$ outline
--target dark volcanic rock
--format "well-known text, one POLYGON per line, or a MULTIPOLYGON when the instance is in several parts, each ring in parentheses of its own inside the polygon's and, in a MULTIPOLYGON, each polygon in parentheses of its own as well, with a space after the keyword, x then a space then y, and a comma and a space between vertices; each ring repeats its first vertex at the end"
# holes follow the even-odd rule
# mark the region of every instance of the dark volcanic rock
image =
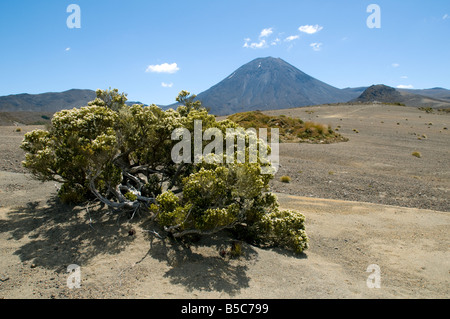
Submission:
POLYGON ((394 103, 398 103, 403 102, 404 98, 396 89, 385 85, 373 85, 368 88, 356 99, 353 101, 360 102, 373 102, 394 103))

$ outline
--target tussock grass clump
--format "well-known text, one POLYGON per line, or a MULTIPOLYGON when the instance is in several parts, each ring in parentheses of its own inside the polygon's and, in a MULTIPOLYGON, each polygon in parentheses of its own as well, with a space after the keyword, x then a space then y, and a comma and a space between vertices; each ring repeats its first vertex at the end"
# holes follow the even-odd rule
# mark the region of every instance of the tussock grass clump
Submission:
POLYGON ((421 158, 422 156, 420 152, 415 151, 415 152, 412 153, 412 156, 414 156, 418 158, 421 158))
POLYGON ((242 244, 241 243, 237 241, 233 241, 233 242, 231 246, 230 254, 232 258, 237 258, 241 256, 242 256, 243 252, 242 248, 242 244))
MULTIPOLYGON (((333 130, 330 125, 328 125, 312 122, 305 122, 298 118, 294 118, 283 115, 277 116, 270 116, 258 111, 252 111, 250 112, 238 113, 228 117, 228 119, 236 123, 246 129, 251 128, 259 129, 260 128, 278 128, 279 130, 280 142, 289 143, 301 142, 314 143, 332 143, 334 142, 349 141, 333 130)), ((267 130, 269 139, 271 135, 271 130, 267 130)))
POLYGON ((290 183, 291 179, 289 176, 282 176, 280 179, 281 182, 286 183, 290 183))

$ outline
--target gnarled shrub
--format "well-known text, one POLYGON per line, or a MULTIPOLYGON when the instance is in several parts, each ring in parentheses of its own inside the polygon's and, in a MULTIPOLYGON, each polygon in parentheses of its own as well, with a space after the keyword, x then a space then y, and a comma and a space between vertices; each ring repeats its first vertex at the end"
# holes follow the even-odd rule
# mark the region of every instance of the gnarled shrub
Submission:
MULTIPOLYGON (((184 105, 165 111, 156 106, 126 105, 126 94, 119 94, 117 90, 107 91, 98 90, 96 99, 83 108, 63 111, 55 114, 48 131, 38 130, 26 134, 21 147, 26 153, 26 159, 23 164, 40 181, 56 181, 62 184, 59 195, 62 200, 68 202, 79 202, 91 198, 96 198, 114 210, 133 212, 140 211, 148 213, 150 217, 164 227, 165 231, 176 237, 192 234, 209 235, 224 229, 237 230, 253 240, 272 245, 280 245, 302 253, 308 246, 303 215, 295 211, 280 210, 276 197, 269 192, 269 182, 274 176, 262 170, 272 167, 264 160, 251 161, 249 148, 251 141, 256 141, 259 149, 267 148, 265 152, 270 152, 270 147, 250 131, 239 130, 239 126, 230 120, 218 121, 188 92, 182 91, 176 100, 184 105), (199 146, 195 129, 200 120, 202 134, 213 128, 215 148, 224 147, 219 153, 202 152, 200 158, 194 158, 199 146), (184 139, 183 157, 191 152, 190 161, 173 161, 173 149, 181 141, 173 138, 175 129, 182 129, 185 134, 184 139), (233 145, 233 155, 225 151, 226 141, 236 141, 240 137, 247 147, 244 152, 233 145), (230 135, 230 129, 234 129, 234 135, 230 135)), ((201 151, 213 149, 206 138, 200 138, 201 151)))

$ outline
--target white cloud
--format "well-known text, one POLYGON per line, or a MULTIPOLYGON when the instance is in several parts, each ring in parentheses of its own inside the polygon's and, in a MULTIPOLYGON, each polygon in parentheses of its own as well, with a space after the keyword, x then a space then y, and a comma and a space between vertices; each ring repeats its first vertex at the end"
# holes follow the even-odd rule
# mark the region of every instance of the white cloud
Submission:
POLYGON ((71 50, 71 49, 72 48, 68 47, 64 50, 67 52, 71 50))
POLYGON ((259 49, 267 47, 267 45, 266 40, 261 40, 260 42, 256 43, 250 43, 250 45, 248 41, 246 41, 243 47, 246 48, 259 49))
POLYGON ((444 20, 449 19, 450 18, 448 14, 446 14, 441 18, 444 20))
POLYGON ((289 42, 297 39, 300 37, 297 35, 293 35, 288 37, 284 40, 287 42, 289 42))
POLYGON ((408 76, 402 76, 399 78, 404 79, 408 79, 408 76))
POLYGON ((397 63, 394 63, 393 62, 392 67, 397 68, 401 65, 397 63))
POLYGON ((161 85, 162 87, 167 88, 172 88, 173 87, 173 83, 168 83, 162 82, 161 85))
POLYGON ((311 43, 310 45, 313 49, 315 51, 320 51, 323 44, 321 43, 311 43))
POLYGON ((263 29, 260 34, 260 38, 266 37, 270 36, 273 32, 272 28, 265 28, 267 29, 263 29))
POLYGON ((272 47, 273 46, 276 45, 282 41, 278 38, 277 38, 271 42, 272 47))
POLYGON ((164 64, 156 65, 149 65, 147 69, 146 68, 146 72, 161 73, 167 73, 171 74, 175 73, 180 70, 177 65, 177 63, 167 64, 169 63, 162 63, 164 64))
POLYGON ((245 42, 243 46, 245 48, 260 49, 269 47, 268 43, 273 46, 278 44, 281 40, 278 38, 269 42, 264 39, 270 37, 273 33, 273 28, 264 28, 260 33, 259 38, 259 42, 251 42, 251 38, 245 38, 244 40, 245 42))
POLYGON ((402 89, 412 89, 414 88, 413 85, 398 85, 397 88, 402 89))
POLYGON ((314 34, 322 30, 323 28, 322 26, 316 25, 304 25, 299 27, 299 31, 309 34, 314 34))

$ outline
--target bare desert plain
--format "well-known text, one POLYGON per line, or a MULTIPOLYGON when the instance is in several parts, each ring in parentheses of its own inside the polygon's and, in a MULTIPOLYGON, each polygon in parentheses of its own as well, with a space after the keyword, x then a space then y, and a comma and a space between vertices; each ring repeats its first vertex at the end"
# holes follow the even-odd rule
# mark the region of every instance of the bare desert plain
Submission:
POLYGON ((427 113, 416 108, 381 104, 361 105, 329 105, 264 112, 273 115, 285 115, 327 124, 347 138, 348 142, 332 144, 280 144, 280 168, 271 185, 283 208, 297 209, 306 216, 306 230, 310 239, 310 247, 302 256, 277 248, 261 248, 242 242, 243 252, 239 258, 221 257, 219 250, 231 246, 232 239, 225 233, 190 244, 182 244, 156 235, 158 228, 143 217, 130 220, 109 213, 94 204, 74 207, 62 204, 57 200, 55 183, 38 183, 20 166, 25 154, 18 148, 25 133, 39 127, 27 126, 16 127, 0 126, 0 298, 8 299, 93 298, 187 298, 291 299, 310 298, 369 298, 448 299, 450 293, 450 113, 427 113), (68 265, 80 265, 81 288, 68 288, 68 265), (366 272, 371 264, 379 267, 379 289, 370 285, 372 272, 366 272), (291 177, 290 183, 280 183, 280 176, 291 177), (420 152, 420 157, 412 156, 413 152, 420 152))

